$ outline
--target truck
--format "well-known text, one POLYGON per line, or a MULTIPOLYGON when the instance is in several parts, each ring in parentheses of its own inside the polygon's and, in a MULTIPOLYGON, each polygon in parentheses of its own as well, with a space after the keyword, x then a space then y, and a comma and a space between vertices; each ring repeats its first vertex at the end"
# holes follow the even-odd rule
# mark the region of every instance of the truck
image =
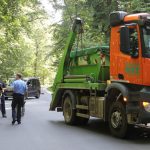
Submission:
POLYGON ((63 112, 65 123, 69 125, 86 125, 91 116, 92 117, 100 118, 109 125, 110 131, 113 135, 120 138, 125 138, 131 126, 141 125, 145 127, 150 123, 150 56, 150 13, 137 13, 129 14, 123 11, 115 11, 110 14, 110 41, 109 46, 101 45, 95 46, 88 48, 77 48, 76 40, 83 32, 83 21, 79 18, 75 19, 74 23, 66 44, 62 58, 58 67, 58 70, 53 85, 53 89, 52 100, 50 104, 50 111, 54 111, 63 112))

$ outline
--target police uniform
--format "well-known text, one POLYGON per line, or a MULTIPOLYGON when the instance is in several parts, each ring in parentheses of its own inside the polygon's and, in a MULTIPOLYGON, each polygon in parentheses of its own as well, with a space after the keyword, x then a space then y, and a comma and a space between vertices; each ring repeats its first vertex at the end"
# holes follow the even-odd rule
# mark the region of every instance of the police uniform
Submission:
POLYGON ((11 85, 13 89, 13 93, 12 108, 12 117, 13 119, 12 124, 16 123, 14 122, 17 121, 18 123, 19 125, 21 122, 21 107, 23 107, 24 103, 24 95, 27 89, 27 88, 26 84, 23 80, 19 79, 15 81, 14 81, 12 85, 11 85), (17 114, 16 111, 16 106, 17 108, 17 114), (17 117, 17 120, 16 119, 17 117))
POLYGON ((5 103, 5 96, 3 90, 4 87, 5 89, 6 85, 2 82, 0 80, 0 96, 1 102, 0 106, 1 104, 1 109, 2 117, 5 118, 6 118, 6 114, 5 103))

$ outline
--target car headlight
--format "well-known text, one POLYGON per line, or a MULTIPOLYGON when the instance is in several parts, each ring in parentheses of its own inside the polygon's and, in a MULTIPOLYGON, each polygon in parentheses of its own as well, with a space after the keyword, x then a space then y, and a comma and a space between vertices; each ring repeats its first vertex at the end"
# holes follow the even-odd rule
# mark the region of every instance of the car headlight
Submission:
POLYGON ((143 102, 144 109, 148 112, 150 112, 150 102, 143 102))

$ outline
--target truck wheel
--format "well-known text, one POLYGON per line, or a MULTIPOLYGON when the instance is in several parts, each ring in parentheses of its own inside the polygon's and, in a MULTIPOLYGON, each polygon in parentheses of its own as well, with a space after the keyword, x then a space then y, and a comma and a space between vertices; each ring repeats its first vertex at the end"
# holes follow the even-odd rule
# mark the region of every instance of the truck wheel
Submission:
POLYGON ((72 104, 71 97, 68 95, 67 95, 64 100, 63 107, 63 111, 64 119, 66 124, 72 125, 76 124, 76 112, 73 108, 72 110, 72 104))
POLYGON ((118 102, 114 102, 111 106, 109 112, 109 127, 112 134, 113 135, 120 138, 124 138, 126 136, 127 132, 127 127, 128 127, 126 114, 124 105, 121 102, 117 101, 118 102))

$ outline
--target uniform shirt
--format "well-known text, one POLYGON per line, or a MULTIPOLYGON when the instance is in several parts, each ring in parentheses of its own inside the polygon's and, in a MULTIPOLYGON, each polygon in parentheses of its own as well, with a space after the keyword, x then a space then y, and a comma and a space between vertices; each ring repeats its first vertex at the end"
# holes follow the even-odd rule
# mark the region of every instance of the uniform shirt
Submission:
POLYGON ((27 89, 27 85, 26 84, 23 80, 19 79, 20 80, 16 80, 12 83, 11 87, 12 86, 14 93, 20 94, 24 95, 27 89))

